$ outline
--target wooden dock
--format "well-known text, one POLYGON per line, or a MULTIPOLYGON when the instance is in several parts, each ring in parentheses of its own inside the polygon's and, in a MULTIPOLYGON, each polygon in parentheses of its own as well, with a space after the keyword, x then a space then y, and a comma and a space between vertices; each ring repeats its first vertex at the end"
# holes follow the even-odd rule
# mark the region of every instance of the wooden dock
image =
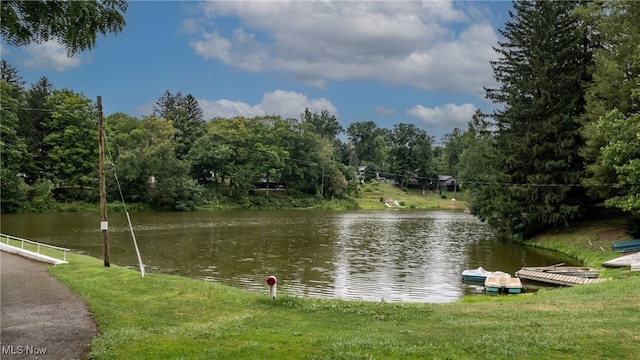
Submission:
POLYGON ((598 283, 610 280, 609 279, 597 278, 590 278, 575 276, 556 274, 546 272, 531 270, 521 269, 514 274, 518 277, 522 279, 548 283, 565 286, 570 286, 577 285, 598 283))

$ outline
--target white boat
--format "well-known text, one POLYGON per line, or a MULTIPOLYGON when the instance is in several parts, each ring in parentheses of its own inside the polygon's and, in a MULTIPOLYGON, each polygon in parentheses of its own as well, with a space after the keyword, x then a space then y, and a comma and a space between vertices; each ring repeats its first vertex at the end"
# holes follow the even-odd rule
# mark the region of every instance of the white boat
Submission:
POLYGON ((613 268, 628 267, 638 267, 640 263, 640 252, 626 255, 604 262, 601 266, 613 268))
POLYGON ((505 277, 511 277, 510 274, 499 271, 488 271, 481 267, 476 269, 464 270, 462 274, 463 281, 480 282, 484 282, 488 276, 505 277))
POLYGON ((516 293, 522 293, 522 284, 520 278, 515 278, 500 276, 488 276, 485 281, 484 285, 487 292, 491 292, 516 293))

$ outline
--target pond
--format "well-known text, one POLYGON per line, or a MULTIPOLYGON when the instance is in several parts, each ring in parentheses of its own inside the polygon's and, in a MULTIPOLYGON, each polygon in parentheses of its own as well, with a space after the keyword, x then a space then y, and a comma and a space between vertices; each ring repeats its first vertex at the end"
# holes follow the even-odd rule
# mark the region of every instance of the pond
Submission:
MULTIPOLYGON (((461 283, 461 271, 481 266, 488 270, 500 270, 513 274, 524 264, 531 266, 546 265, 564 262, 568 265, 580 265, 573 258, 554 252, 524 246, 496 239, 485 225, 469 214, 452 211, 397 210, 375 211, 236 211, 176 213, 131 213, 131 220, 147 272, 171 273, 220 283, 249 290, 268 292, 265 280, 270 274, 278 278, 278 293, 300 296, 395 302, 452 302, 466 294, 483 293, 483 286, 461 283)), ((102 259, 102 242, 99 213, 52 213, 48 214, 2 214, 1 232, 8 234, 68 248, 102 259)), ((137 269, 137 260, 129 227, 124 213, 109 213, 109 236, 111 263, 137 269)), ((525 291, 536 291, 536 286, 525 284, 525 291)))

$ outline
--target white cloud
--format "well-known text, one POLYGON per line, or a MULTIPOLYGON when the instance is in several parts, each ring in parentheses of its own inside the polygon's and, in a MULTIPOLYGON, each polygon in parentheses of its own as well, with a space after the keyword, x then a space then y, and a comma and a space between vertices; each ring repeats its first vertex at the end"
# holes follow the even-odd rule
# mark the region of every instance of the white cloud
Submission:
POLYGON ((457 127, 462 129, 466 128, 467 124, 471 119, 476 110, 474 105, 467 103, 459 106, 451 103, 447 103, 441 107, 427 108, 421 105, 418 105, 406 111, 407 115, 420 119, 422 123, 428 126, 435 126, 441 128, 450 128, 457 127))
POLYGON ((230 53, 232 46, 231 42, 218 34, 219 33, 203 33, 202 35, 203 39, 199 41, 191 41, 190 46, 195 50, 197 54, 201 55, 205 58, 216 59, 228 63, 232 61, 230 53))
POLYGON ((65 47, 54 41, 49 41, 39 44, 30 44, 24 47, 27 57, 20 62, 27 68, 38 70, 52 70, 62 72, 68 69, 78 67, 84 62, 88 62, 90 58, 82 58, 78 55, 71 57, 67 56, 65 47))
POLYGON ((276 90, 272 92, 268 92, 263 95, 261 103, 254 105, 250 105, 241 101, 233 101, 225 99, 215 100, 199 100, 200 105, 203 110, 205 119, 210 119, 216 117, 230 118, 236 116, 251 117, 269 115, 278 115, 285 119, 290 118, 299 119, 301 113, 307 108, 312 112, 327 110, 333 115, 338 115, 336 107, 328 100, 324 98, 314 99, 310 99, 304 94, 288 91, 280 90, 276 90))
POLYGON ((299 115, 307 108, 312 112, 319 112, 323 110, 327 110, 333 115, 337 116, 337 110, 331 102, 325 98, 313 99, 309 99, 306 95, 289 91, 277 90, 273 92, 264 94, 261 105, 261 107, 267 115, 279 115, 285 118, 299 118, 299 115))
POLYGON ((483 95, 482 87, 494 83, 489 61, 497 59, 492 47, 496 45, 498 38, 494 29, 483 20, 472 22, 468 13, 478 17, 475 5, 450 0, 417 2, 399 1, 336 1, 272 1, 266 2, 220 1, 200 3, 203 18, 196 19, 198 24, 209 23, 211 31, 202 31, 188 44, 200 55, 242 70, 254 72, 286 72, 299 82, 323 88, 328 80, 342 81, 363 79, 414 87, 430 91, 468 91, 483 95), (237 17, 241 25, 231 30, 215 27, 215 19, 224 17, 237 17))
POLYGON ((240 101, 233 101, 225 99, 215 100, 211 101, 207 100, 199 100, 199 104, 203 111, 205 119, 211 119, 216 117, 227 118, 232 118, 238 116, 251 118, 252 117, 265 115, 259 106, 252 106, 240 101))
POLYGON ((432 1, 427 0, 423 2, 423 6, 427 12, 436 14, 436 19, 440 18, 445 21, 469 21, 468 16, 464 12, 460 10, 455 8, 452 1, 430 0, 432 1))
POLYGON ((389 108, 382 106, 379 105, 375 106, 375 112, 378 114, 385 116, 390 116, 395 114, 396 112, 396 110, 391 108, 389 108))
POLYGON ((144 116, 152 115, 154 111, 155 104, 155 100, 154 102, 147 103, 136 107, 135 112, 137 115, 144 116))
POLYGON ((194 18, 189 18, 184 20, 180 29, 181 32, 187 34, 192 34, 204 31, 200 24, 198 20, 194 18))

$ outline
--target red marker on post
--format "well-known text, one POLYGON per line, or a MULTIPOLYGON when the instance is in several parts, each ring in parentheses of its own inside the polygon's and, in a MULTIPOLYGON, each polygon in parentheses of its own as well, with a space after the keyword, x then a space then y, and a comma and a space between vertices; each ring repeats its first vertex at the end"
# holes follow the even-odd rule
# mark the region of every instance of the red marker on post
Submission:
POLYGON ((274 300, 276 296, 276 294, 277 280, 275 276, 269 276, 266 281, 268 286, 269 286, 269 296, 271 300, 274 300))

